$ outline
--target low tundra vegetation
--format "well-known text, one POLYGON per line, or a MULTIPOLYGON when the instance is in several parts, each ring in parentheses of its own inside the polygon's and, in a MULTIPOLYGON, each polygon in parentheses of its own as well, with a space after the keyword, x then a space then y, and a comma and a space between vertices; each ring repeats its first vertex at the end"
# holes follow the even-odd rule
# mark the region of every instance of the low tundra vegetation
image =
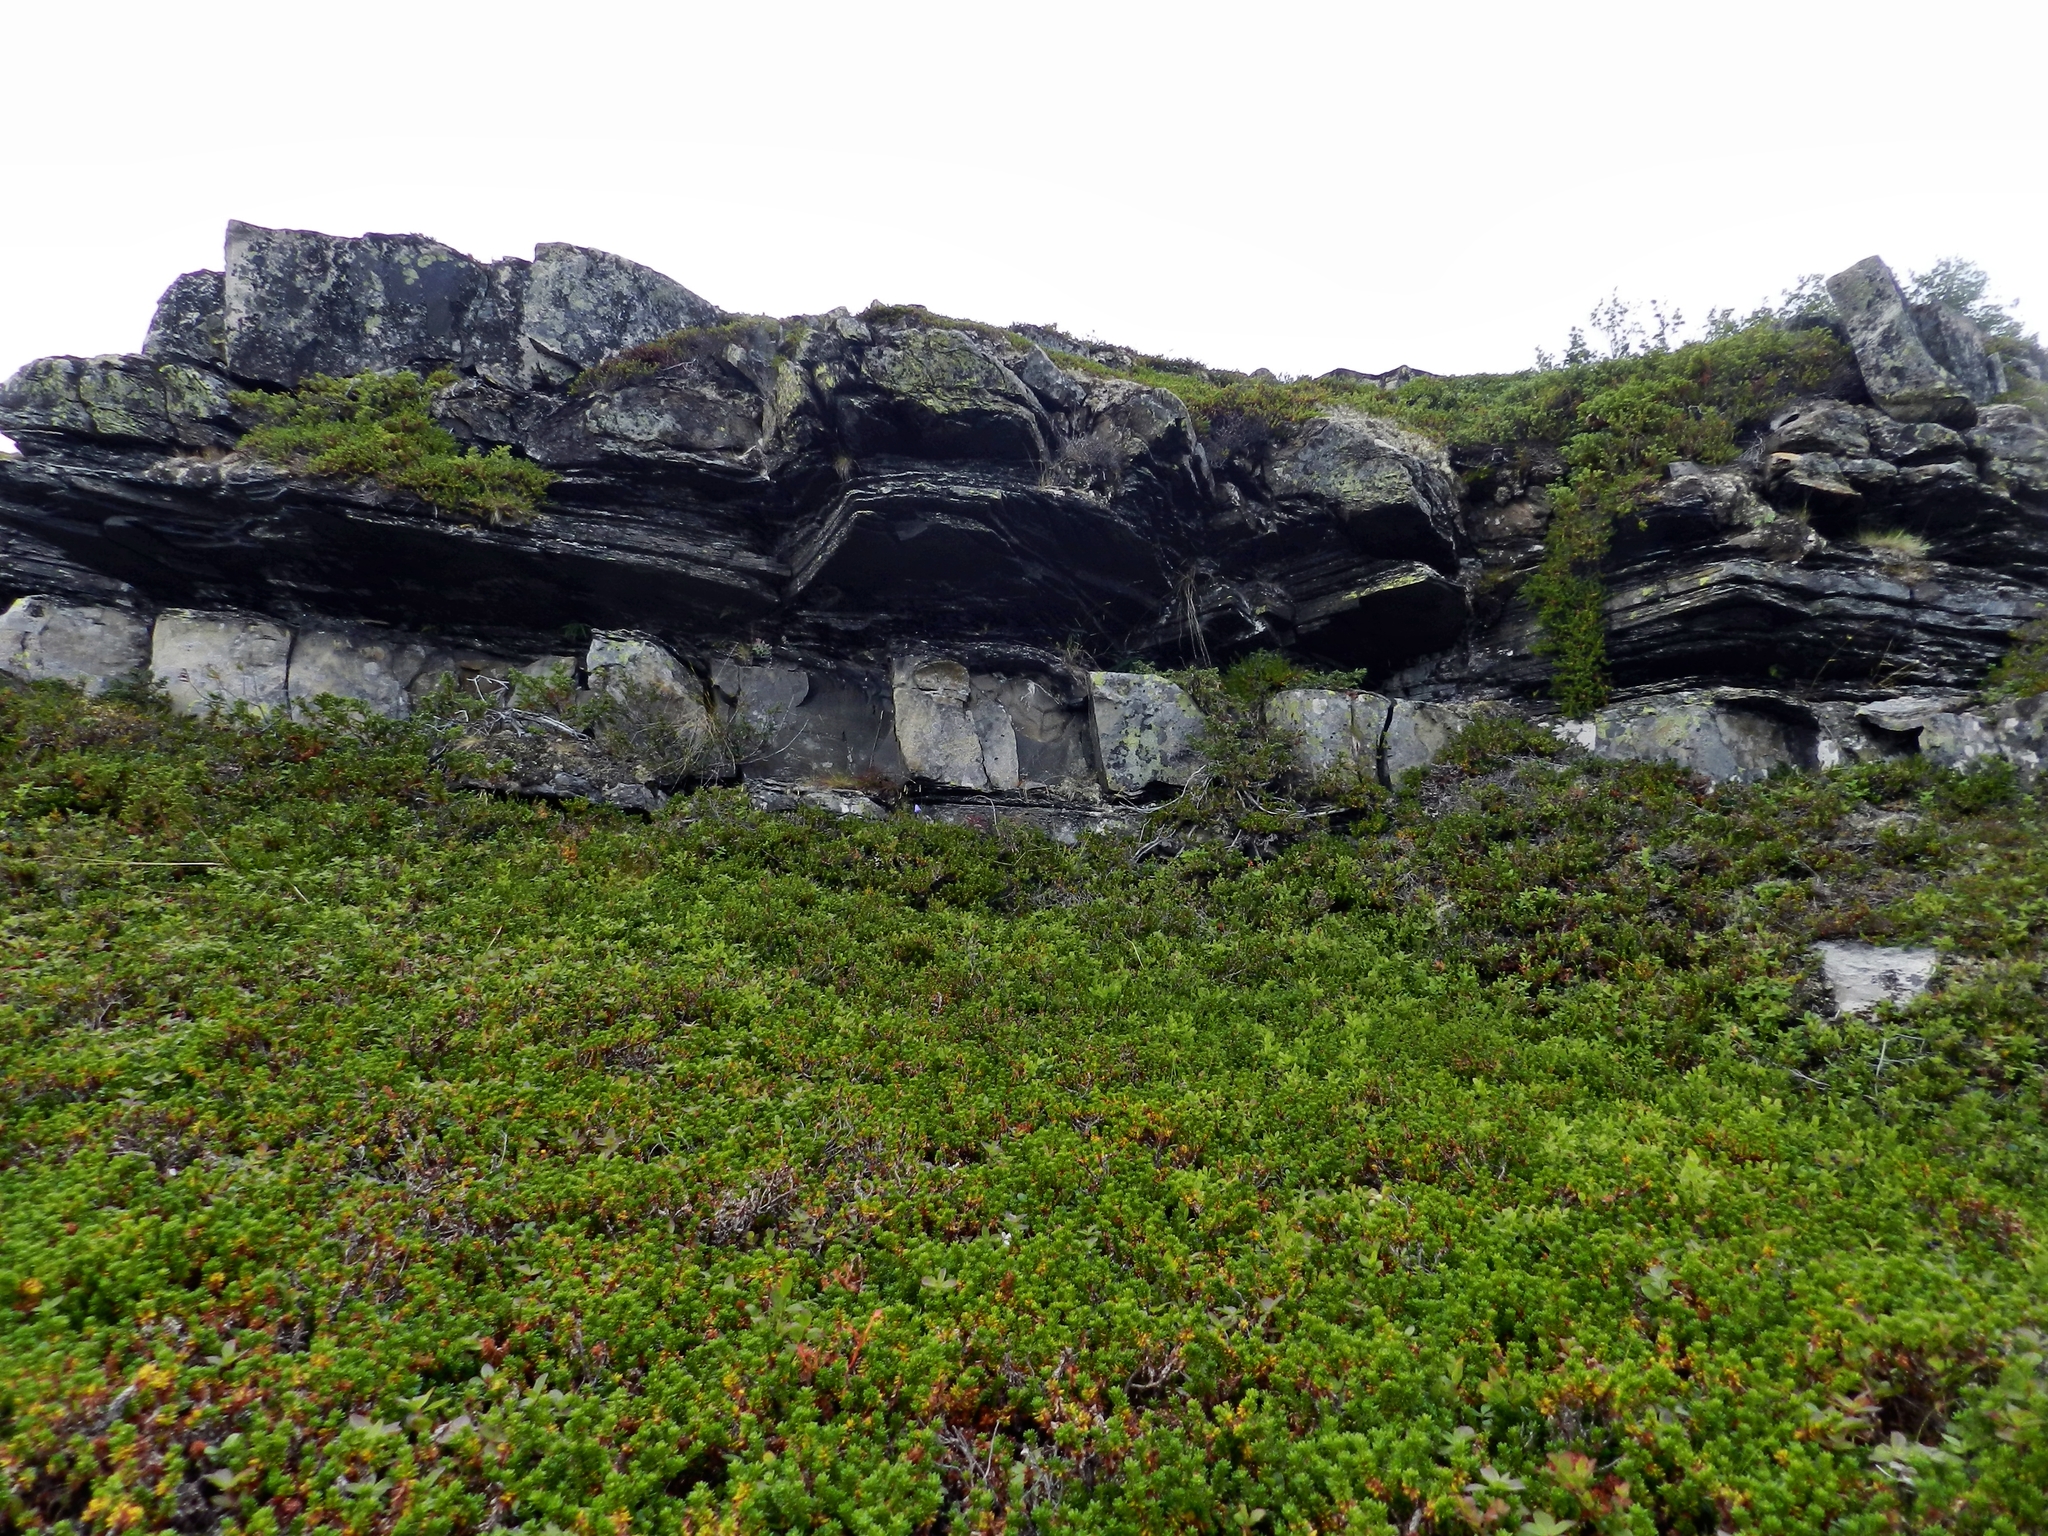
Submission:
POLYGON ((0 692, 0 967, 0 1525, 12 1530, 1401 1532, 2038 1531, 2048 1525, 2048 1346, 2042 968, 2048 841, 2042 806, 2007 773, 1944 775, 1912 760, 1714 790, 1670 768, 1583 763, 1505 719, 1478 726, 1352 835, 1303 836, 1260 861, 1213 843, 1161 860, 1111 838, 1068 850, 1025 832, 756 816, 733 791, 703 790, 652 820, 451 793, 445 737, 336 710, 311 721, 181 722, 147 698, 88 700, 51 685, 0 692), (1936 945, 1942 983, 1910 1008, 1834 1017, 1806 956, 1816 937, 1936 945))
POLYGON ((438 372, 424 379, 412 372, 358 374, 348 378, 310 376, 289 393, 237 392, 232 400, 260 420, 237 444, 242 451, 312 475, 372 479, 384 487, 419 498, 439 511, 494 525, 528 523, 556 475, 501 446, 486 452, 464 447, 432 418, 430 407, 436 391, 456 382, 453 372, 438 372))

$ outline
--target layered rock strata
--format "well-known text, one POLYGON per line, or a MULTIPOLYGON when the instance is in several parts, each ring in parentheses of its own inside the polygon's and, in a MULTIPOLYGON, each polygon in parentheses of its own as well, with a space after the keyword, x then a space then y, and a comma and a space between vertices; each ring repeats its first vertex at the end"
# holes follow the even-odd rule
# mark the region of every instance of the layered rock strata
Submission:
MULTIPOLYGON (((530 259, 481 262, 420 236, 333 237, 231 224, 222 268, 173 282, 137 354, 36 361, 0 389, 0 426, 23 450, 0 468, 1 671, 87 684, 147 671, 185 708, 299 709, 328 694, 401 716, 439 686, 467 690, 530 763, 505 782, 642 804, 691 773, 739 774, 776 793, 856 795, 862 783, 908 785, 939 800, 1085 805, 1174 793, 1195 773, 1201 721, 1183 692, 1146 671, 1271 648, 1372 679, 1372 691, 1298 691, 1271 706, 1303 745, 1303 776, 1399 779, 1485 706, 1543 712, 1547 666, 1521 585, 1544 557, 1546 485, 1564 472, 1554 444, 1446 452, 1388 419, 1337 407, 1291 423, 1197 422, 1177 395, 1114 374, 1129 358, 1037 327, 998 329, 896 308, 778 320, 729 315, 664 275, 604 252, 545 244, 530 259), (233 393, 379 369, 452 372, 432 409, 460 440, 529 458, 560 476, 529 524, 492 527, 448 516, 373 481, 305 476, 236 448, 254 418, 233 393), (520 669, 617 702, 645 726, 625 757, 519 717, 508 681, 520 669)), ((1728 466, 1679 464, 1614 535, 1605 561, 1607 646, 1620 703, 1563 731, 1596 753, 1670 757, 1722 778, 1920 748, 1957 757, 2033 750, 2030 717, 1922 705, 1968 694, 2022 626, 2048 613, 2048 428, 2024 405, 1999 402, 2005 363, 1962 315, 1910 303, 1874 257, 1830 284, 1861 379, 1783 410, 1728 466), (1914 712, 1918 725, 1876 725, 1865 706, 1914 712)))

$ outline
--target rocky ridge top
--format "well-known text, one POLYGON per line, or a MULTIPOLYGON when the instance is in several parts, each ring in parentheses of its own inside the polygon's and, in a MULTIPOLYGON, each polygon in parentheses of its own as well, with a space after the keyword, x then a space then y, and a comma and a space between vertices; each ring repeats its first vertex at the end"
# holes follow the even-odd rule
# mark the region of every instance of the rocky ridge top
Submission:
MULTIPOLYGON (((1440 444, 1379 412, 1341 403, 1275 419, 1203 418, 1125 353, 1038 327, 995 328, 899 307, 784 319, 730 315, 663 275, 608 253, 551 243, 527 261, 480 262, 419 235, 341 238, 231 223, 222 268, 173 281, 137 354, 33 362, 0 389, 0 425, 22 448, 0 475, 0 669, 90 683, 148 666, 187 708, 225 700, 278 708, 327 692, 403 714, 442 678, 476 693, 550 670, 587 695, 652 700, 701 737, 750 720, 725 753, 667 765, 668 781, 711 770, 841 792, 866 779, 1075 803, 1158 792, 1184 770, 1192 707, 1142 672, 1274 649, 1353 677, 1342 707, 1296 699, 1297 730, 1343 715, 1341 732, 1311 749, 1384 777, 1393 720, 1458 719, 1485 705, 1544 713, 1549 661, 1525 586, 1544 561, 1558 443, 1440 444), (316 476, 239 448, 256 415, 239 393, 390 369, 453 375, 433 396, 433 417, 465 444, 508 450, 558 477, 530 520, 495 525, 454 516, 368 477, 316 476)), ((2048 428, 2030 405, 2000 400, 2039 359, 2003 357, 1954 310, 1911 306, 1875 257, 1830 281, 1854 368, 1750 427, 1732 464, 1677 463, 1615 528, 1602 562, 1607 657, 1620 702, 1595 719, 1562 727, 1591 748, 1714 757, 1699 741, 1748 742, 1723 771, 1900 748, 1867 710, 1904 696, 1926 718, 1952 718, 2020 628, 2048 613, 2048 428)), ((581 747, 541 729, 529 770, 629 800, 658 793, 665 773, 566 763, 581 747)), ((1407 368, 1336 381, 1367 394, 1429 377, 1407 368)))

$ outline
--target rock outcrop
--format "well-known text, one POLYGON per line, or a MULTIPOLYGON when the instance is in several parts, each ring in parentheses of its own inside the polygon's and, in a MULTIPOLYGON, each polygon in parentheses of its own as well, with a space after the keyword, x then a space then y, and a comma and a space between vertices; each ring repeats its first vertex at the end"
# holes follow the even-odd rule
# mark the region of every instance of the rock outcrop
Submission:
MULTIPOLYGON (((1544 559, 1548 485, 1566 472, 1557 444, 1444 449, 1388 419, 1344 407, 1273 420, 1194 416, 1175 393, 1133 378, 1129 355, 1033 326, 1003 330, 900 307, 780 320, 728 314, 662 274, 599 250, 543 244, 530 260, 479 261, 422 236, 337 237, 232 224, 222 268, 173 281, 137 354, 33 362, 0 388, 0 425, 22 448, 0 470, 1 672, 103 685, 152 674, 181 708, 305 709, 328 695, 395 717, 452 694, 481 712, 474 737, 519 766, 498 782, 641 805, 695 772, 740 773, 767 795, 869 797, 895 785, 938 804, 1086 807, 1178 792, 1198 770, 1202 719, 1185 692, 1153 670, 1270 649, 1370 680, 1370 688, 1292 690, 1269 702, 1267 719, 1301 742, 1303 781, 1402 780, 1487 707, 1543 713, 1548 663, 1522 586, 1544 559), (313 476, 238 449, 255 416, 235 392, 395 368, 452 374, 432 410, 457 440, 541 464, 559 476, 530 522, 492 526, 448 515, 374 480, 313 476), (520 705, 519 674, 616 706, 632 728, 607 743, 520 705)), ((2008 400, 2005 359, 1963 315, 1908 301, 1875 257, 1830 283, 1860 375, 1760 426, 1729 465, 1678 464, 1614 531, 1605 559, 1607 652, 1620 702, 1560 731, 1603 756, 1672 760, 1722 779, 1921 750, 1948 762, 2007 756, 2031 773, 2042 746, 2030 709, 1972 710, 1968 696, 2021 627, 2048 614, 2048 421, 2008 400)))

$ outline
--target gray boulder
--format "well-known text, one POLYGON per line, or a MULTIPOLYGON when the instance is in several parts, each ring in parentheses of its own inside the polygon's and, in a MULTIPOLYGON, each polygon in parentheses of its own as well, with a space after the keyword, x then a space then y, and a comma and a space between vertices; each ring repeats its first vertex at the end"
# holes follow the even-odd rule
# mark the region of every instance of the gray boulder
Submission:
POLYGON ((1977 426, 1967 435, 1968 449, 1984 463, 1987 476, 2016 492, 2048 500, 2048 431, 2026 407, 2015 405, 1993 405, 1980 410, 1977 426))
POLYGON ((1902 1006, 1927 991, 1939 965, 1939 954, 1932 949, 1877 946, 1852 942, 1829 942, 1813 946, 1839 1014, 1865 1013, 1886 1002, 1902 1006))
POLYGON ((293 635, 286 626, 256 614, 170 609, 159 614, 152 635, 150 670, 178 713, 198 715, 245 705, 264 713, 285 708, 289 702, 288 671, 293 635))
POLYGON ((149 660, 150 621, 127 609, 104 605, 75 603, 44 595, 30 595, 16 599, 0 617, 0 672, 26 682, 59 681, 81 686, 87 694, 98 694, 115 681, 140 673, 149 660))
POLYGON ((201 270, 183 274, 172 281, 159 300, 141 348, 142 355, 163 360, 189 362, 212 368, 225 365, 225 276, 221 271, 201 270))
POLYGON ((313 373, 347 375, 371 369, 466 367, 507 389, 565 382, 612 351, 723 318, 722 311, 656 271, 612 254, 561 243, 541 244, 532 262, 508 260, 486 265, 439 242, 415 235, 330 236, 310 231, 270 229, 234 221, 228 227, 224 297, 225 358, 230 372, 240 378, 286 387, 313 373))
POLYGON ((1774 696, 1742 690, 1713 690, 1652 697, 1608 707, 1564 734, 1601 757, 1615 761, 1668 762, 1716 781, 1755 781, 1780 768, 1812 768, 1819 765, 1818 729, 1809 711, 1774 696))
POLYGON ((1305 425, 1273 453, 1266 466, 1266 479, 1275 498, 1285 507, 1319 509, 1333 516, 1359 550, 1378 557, 1422 561, 1446 573, 1456 571, 1460 492, 1448 460, 1438 445, 1389 421, 1340 407, 1305 425))
POLYGON ((964 332, 945 328, 909 328, 891 334, 863 352, 859 366, 861 381, 871 388, 842 394, 835 402, 842 430, 856 454, 912 452, 938 459, 987 459, 1002 463, 1040 465, 1049 457, 1036 399, 1022 381, 964 332))
POLYGON ((1976 417, 1969 391, 1930 354, 1892 272, 1880 258, 1872 256, 1827 279, 1827 288, 1844 321, 1867 390, 1878 405, 1901 421, 1934 421, 1967 428, 1976 417))
POLYGON ((2048 760, 2048 695, 2036 695, 2029 699, 1990 703, 1974 710, 1930 715, 1920 729, 1920 751, 1939 767, 1968 768, 1989 761, 2009 761, 2025 780, 2037 777, 2048 760))
POLYGON ((970 790, 1011 791, 1020 787, 1015 730, 1008 713, 993 697, 978 696, 969 669, 954 659, 915 655, 893 659, 891 671, 896 741, 909 777, 937 786, 970 790))
POLYGON ((809 673, 799 668, 741 663, 726 656, 712 661, 709 675, 722 703, 743 731, 765 744, 774 742, 793 726, 796 714, 809 696, 811 687, 809 673))
POLYGON ((1331 782, 1367 782, 1379 779, 1381 747, 1393 702, 1377 693, 1316 689, 1289 689, 1276 694, 1265 703, 1268 725, 1291 736, 1296 744, 1300 779, 1309 785, 1331 782))
POLYGON ((1912 315, 1921 338, 1934 360, 1958 382, 1976 405, 1983 406, 2006 391, 2007 383, 2001 358, 1988 347, 1988 337, 1971 319, 1945 304, 1932 303, 1912 305, 1912 315))
POLYGON ((616 350, 657 339, 676 330, 714 324, 725 318, 723 311, 660 272, 622 257, 565 243, 553 242, 538 245, 519 302, 519 334, 541 357, 554 379, 565 380, 616 350))
POLYGON ((272 229, 231 220, 227 231, 224 294, 225 357, 228 371, 239 378, 288 388, 311 374, 345 376, 372 369, 411 369, 425 373, 463 360, 470 313, 489 285, 485 270, 471 258, 424 236, 376 234, 344 239, 309 231, 272 229))
POLYGON ((1094 672, 1089 673, 1091 718, 1096 756, 1105 785, 1113 795, 1140 795, 1155 785, 1185 786, 1201 763, 1196 744, 1205 721, 1187 692, 1168 678, 1149 674, 1094 672))
POLYGON ((0 429, 32 448, 39 435, 52 433, 172 447, 198 448, 231 446, 240 436, 226 382, 211 371, 184 363, 131 355, 109 355, 90 358, 52 357, 30 362, 0 387, 0 429))
POLYGON ((1388 785, 1398 785, 1403 775, 1413 769, 1424 768, 1435 762, 1452 740, 1471 725, 1488 709, 1487 703, 1449 704, 1402 699, 1393 701, 1388 716, 1381 757, 1381 772, 1388 785))
POLYGON ((353 701, 384 717, 402 719, 411 715, 410 688, 430 659, 425 647, 385 633, 334 629, 303 629, 296 635, 290 651, 286 692, 295 710, 323 695, 353 701))
POLYGON ((701 680, 658 641, 638 632, 598 631, 592 633, 584 661, 589 688, 623 707, 666 720, 679 729, 699 736, 708 734, 711 724, 701 680))

